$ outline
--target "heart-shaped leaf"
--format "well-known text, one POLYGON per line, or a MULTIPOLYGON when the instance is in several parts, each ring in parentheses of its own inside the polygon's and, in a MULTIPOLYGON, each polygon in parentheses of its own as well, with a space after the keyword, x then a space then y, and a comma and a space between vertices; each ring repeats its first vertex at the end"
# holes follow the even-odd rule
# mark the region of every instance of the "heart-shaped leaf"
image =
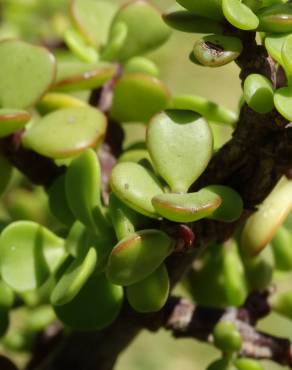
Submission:
POLYGON ((272 6, 266 7, 260 10, 257 14, 260 22, 259 25, 258 30, 266 32, 280 33, 291 32, 292 30, 292 7, 290 2, 286 4, 276 4, 272 6))
POLYGON ((259 19, 251 9, 239 0, 222 0, 222 7, 225 18, 230 22, 233 26, 242 30, 253 30, 257 28, 259 24, 259 19))
POLYGON ((274 107, 274 93, 272 83, 265 77, 259 74, 251 74, 244 80, 244 98, 247 103, 255 112, 263 114, 270 112, 274 107))
POLYGON ((31 114, 25 111, 20 110, 6 109, 0 109, 0 137, 4 137, 9 135, 21 129, 29 122, 31 118, 31 114))
POLYGON ((115 320, 119 313, 123 302, 123 291, 122 287, 111 284, 104 274, 97 275, 93 274, 89 279, 76 296, 68 303, 64 305, 54 307, 56 313, 59 319, 67 325, 77 330, 99 330, 111 324, 115 320))
POLYGON ((165 109, 170 99, 170 94, 164 83, 155 77, 147 75, 143 73, 127 73, 119 79, 114 89, 113 106, 112 104, 111 114, 113 118, 120 122, 148 122, 153 115, 165 109))
POLYGON ((34 124, 27 129, 22 138, 23 144, 27 147, 45 156, 53 158, 69 158, 79 154, 88 148, 97 146, 102 140, 105 134, 107 124, 105 116, 99 110, 89 107, 76 107, 72 108, 66 108, 50 113, 34 124))
POLYGON ((77 295, 91 275, 94 271, 96 265, 97 259, 97 254, 95 248, 90 248, 85 258, 78 258, 74 261, 72 263, 64 273, 61 278, 57 283, 55 287, 52 292, 51 299, 51 303, 54 305, 63 305, 71 301, 77 295))
POLYGON ((177 2, 185 8, 193 12, 202 16, 220 21, 224 19, 224 17, 222 11, 222 6, 221 4, 222 0, 203 0, 205 1, 197 0, 177 0, 177 2))
POLYGON ((31 45, 21 41, 12 39, 9 39, 0 41, 0 58, 1 62, 0 77, 0 106, 7 108, 26 108, 31 106, 40 99, 45 92, 49 89, 55 78, 55 60, 53 55, 44 48, 31 45))
POLYGON ((291 121, 292 119, 292 108, 291 104, 292 92, 292 86, 288 86, 290 87, 284 87, 277 89, 274 95, 274 103, 276 108, 280 114, 288 120, 291 121))
POLYGON ((67 94, 59 93, 55 93, 51 92, 51 93, 46 94, 37 105, 37 109, 39 110, 41 114, 46 114, 48 113, 59 109, 75 107, 88 107, 88 104, 82 100, 79 99, 67 94))
POLYGON ((56 82, 52 88, 57 91, 68 92, 93 89, 97 88, 101 86, 107 81, 111 79, 115 74, 116 70, 115 66, 105 63, 92 64, 88 64, 77 62, 73 62, 63 62, 58 64, 57 71, 57 75, 56 82))
POLYGON ((198 192, 194 193, 179 194, 173 193, 168 193, 155 196, 152 200, 152 204, 158 213, 165 218, 177 222, 193 222, 211 215, 221 204, 221 197, 209 190, 203 189, 198 192))
POLYGON ((221 185, 212 185, 207 187, 203 189, 209 190, 221 198, 222 202, 219 208, 216 209, 209 217, 209 218, 225 222, 232 222, 236 220, 241 216, 243 209, 243 202, 240 196, 236 191, 229 187, 221 185))
POLYGON ((70 7, 72 18, 74 23, 78 29, 91 44, 95 46, 100 46, 106 42, 108 35, 111 21, 115 13, 117 8, 114 3, 108 0, 72 0, 71 3, 71 9, 70 7))
POLYGON ((173 192, 186 192, 190 186, 201 174, 205 169, 212 155, 213 143, 212 133, 207 122, 197 114, 191 111, 177 110, 170 110, 155 116, 150 123, 147 134, 147 146, 153 163, 159 173, 169 185, 173 192))
POLYGON ((126 292, 127 298, 131 306, 138 312, 146 313, 159 311, 165 304, 167 300, 169 293, 169 279, 167 270, 164 264, 163 264, 145 279, 137 283, 131 285, 126 288, 126 292))
POLYGON ((211 33, 222 33, 223 29, 222 24, 213 20, 208 19, 204 17, 200 16, 194 12, 194 13, 187 11, 177 11, 162 15, 164 20, 170 27, 183 32, 196 33, 204 33, 202 34, 211 33))
POLYGON ((196 60, 202 65, 210 67, 217 67, 222 66, 229 63, 238 58, 242 51, 242 43, 240 39, 235 37, 219 35, 208 35, 197 41, 194 46, 193 50, 193 54, 196 60))
POLYGON ((232 111, 205 98, 199 96, 193 95, 182 95, 180 96, 174 97, 169 106, 170 109, 186 110, 190 110, 198 113, 208 120, 220 123, 224 123, 229 125, 233 125, 237 119, 237 114, 232 111))
POLYGON ((158 10, 147 1, 143 0, 137 0, 129 3, 120 8, 115 17, 112 23, 112 29, 118 23, 127 25, 127 36, 122 48, 119 50, 118 59, 122 61, 126 60, 134 56, 144 54, 155 49, 166 42, 169 37, 171 32, 169 27, 164 23, 158 10), (146 33, 141 26, 143 24, 148 24, 146 33))
POLYGON ((107 275, 110 281, 116 284, 127 286, 138 282, 144 279, 156 270, 161 264, 167 256, 171 254, 174 248, 174 241, 165 233, 159 230, 148 229, 130 235, 126 238, 120 241, 113 249, 108 261, 107 270, 107 275))
POLYGON ((154 174, 144 167, 136 163, 128 162, 122 162, 117 164, 112 171, 110 181, 111 189, 116 196, 129 207, 146 216, 153 218, 158 218, 159 216, 153 207, 151 200, 154 196, 163 193, 163 189, 154 174))
POLYGON ((19 221, 11 224, 4 229, 0 237, 0 267, 2 279, 10 286, 17 291, 22 291, 31 290, 42 285, 49 276, 50 272, 54 272, 64 258, 64 241, 48 230, 40 225, 29 221, 19 221))

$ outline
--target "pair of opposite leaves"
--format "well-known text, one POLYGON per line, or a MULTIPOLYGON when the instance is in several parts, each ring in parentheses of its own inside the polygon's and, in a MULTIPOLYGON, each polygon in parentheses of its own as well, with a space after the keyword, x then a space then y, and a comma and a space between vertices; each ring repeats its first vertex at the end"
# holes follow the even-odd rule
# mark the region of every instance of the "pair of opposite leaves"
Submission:
POLYGON ((121 162, 113 169, 110 182, 112 190, 123 202, 140 213, 152 218, 164 217, 176 222, 192 222, 204 217, 213 217, 221 220, 232 221, 240 216, 242 208, 242 203, 240 198, 233 190, 223 186, 211 186, 196 193, 186 193, 191 185, 201 174, 205 169, 211 157, 213 148, 212 135, 209 126, 205 120, 192 111, 178 110, 169 110, 154 117, 148 128, 147 137, 147 147, 153 164, 158 173, 168 184, 172 192, 167 194, 157 176, 140 164, 131 162, 121 162))

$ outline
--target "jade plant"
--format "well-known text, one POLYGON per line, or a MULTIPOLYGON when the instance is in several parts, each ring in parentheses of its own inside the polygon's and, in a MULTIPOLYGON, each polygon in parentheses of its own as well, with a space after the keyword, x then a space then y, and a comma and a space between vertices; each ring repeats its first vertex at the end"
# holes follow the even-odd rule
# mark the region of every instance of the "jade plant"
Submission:
POLYGON ((190 337, 213 344, 220 352, 219 357, 208 366, 208 370, 264 370, 263 359, 292 367, 290 340, 259 331, 256 326, 258 321, 274 312, 292 320, 292 292, 291 288, 292 250, 291 212, 292 206, 292 130, 292 2, 283 0, 179 0, 163 13, 149 0, 132 0, 122 4, 109 0, 20 1, 12 0, 0 4, 0 281, 0 342, 3 353, 0 357, 0 369, 17 369, 13 363, 19 351, 29 353, 26 370, 112 370, 119 355, 143 328, 155 331, 164 327, 176 337, 190 337), (240 69, 242 93, 238 113, 198 95, 173 93, 150 54, 164 45, 175 31, 193 35, 193 46, 186 57, 195 68, 217 68, 235 62, 240 69), (142 127, 140 140, 127 144, 125 132, 131 132, 134 122, 142 127), (225 142, 219 139, 213 123, 218 124, 233 135, 225 142), (187 296, 178 298, 171 293, 178 283, 187 296))

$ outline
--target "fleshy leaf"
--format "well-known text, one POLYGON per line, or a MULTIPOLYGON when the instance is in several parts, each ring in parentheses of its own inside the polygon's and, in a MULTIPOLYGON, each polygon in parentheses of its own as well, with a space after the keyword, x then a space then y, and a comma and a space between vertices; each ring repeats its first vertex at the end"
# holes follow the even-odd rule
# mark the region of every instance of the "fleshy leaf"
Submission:
POLYGON ((213 148, 213 142, 212 133, 208 124, 205 120, 195 113, 191 111, 179 110, 169 110, 155 116, 150 123, 147 134, 147 146, 153 163, 159 173, 169 185, 173 192, 186 192, 190 186, 201 174, 205 169, 211 157, 213 148))
POLYGON ((211 191, 203 189, 198 192, 194 193, 179 194, 173 193, 168 193, 155 196, 152 200, 152 204, 158 213, 165 218, 177 222, 193 222, 211 215, 221 204, 221 197, 211 191))
POLYGON ((237 114, 232 111, 205 98, 199 96, 193 95, 182 95, 180 96, 174 97, 169 106, 170 109, 189 110, 193 111, 201 115, 208 120, 220 123, 224 123, 229 125, 233 125, 237 119, 237 114))
POLYGON ((56 69, 56 65, 54 57, 49 51, 42 47, 31 45, 20 40, 9 39, 0 41, 0 58, 1 62, 0 77, 0 106, 4 108, 19 108, 21 109, 29 107, 36 103, 42 96, 49 89, 55 78, 56 69))
POLYGON ((291 121, 292 119, 292 107, 291 103, 292 95, 292 86, 287 86, 289 87, 284 87, 277 89, 274 95, 274 103, 276 108, 280 114, 288 120, 291 121))
POLYGON ((22 138, 24 145, 29 148, 45 156, 57 159, 60 158, 69 158, 79 154, 88 148, 97 146, 102 140, 105 134, 107 123, 104 114, 97 109, 89 107, 82 107, 66 108, 55 111, 45 116, 27 129, 22 138))
POLYGON ((126 238, 120 241, 113 249, 109 259, 106 271, 109 280, 115 284, 127 286, 138 282, 144 279, 156 270, 170 253, 173 251, 174 245, 174 241, 165 233, 159 230, 148 229, 130 235, 126 238))
POLYGON ((48 230, 40 225, 29 221, 19 221, 11 224, 3 231, 0 237, 0 267, 2 279, 10 286, 17 291, 22 291, 31 290, 42 285, 49 276, 49 274, 55 270, 64 258, 64 241, 48 230))
POLYGON ((274 93, 272 83, 265 77, 259 74, 251 74, 244 80, 244 98, 247 103, 255 112, 263 114, 268 113, 274 108, 274 93))
POLYGON ((233 26, 242 30, 253 30, 257 28, 259 24, 259 19, 251 9, 239 0, 222 0, 222 7, 224 15, 226 18, 233 26))
POLYGON ((114 91, 113 103, 111 113, 113 118, 120 122, 148 122, 153 115, 165 109, 170 99, 170 94, 167 88, 163 82, 155 77, 142 73, 134 72, 136 73, 128 73, 121 77, 115 86, 114 91))
POLYGON ((72 262, 72 263, 64 273, 61 278, 57 283, 52 292, 51 299, 51 303, 54 305, 63 305, 71 301, 79 292, 85 284, 88 279, 93 272, 96 265, 97 259, 97 254, 95 248, 90 248, 87 254, 84 258, 78 258, 72 262))
POLYGON ((202 65, 210 67, 219 67, 227 64, 231 62, 237 58, 241 53, 243 48, 242 43, 240 39, 235 37, 219 35, 208 35, 197 41, 194 46, 193 50, 193 54, 197 61, 202 65))
POLYGON ((77 330, 99 330, 111 324, 115 320, 119 313, 123 302, 123 291, 122 287, 113 284, 108 280, 104 274, 95 275, 94 273, 89 279, 76 296, 67 304, 59 306, 54 306, 55 311, 59 319, 68 326, 77 330))
POLYGON ((203 0, 205 1, 197 0, 177 0, 177 2, 185 8, 193 12, 202 16, 220 21, 224 19, 223 13, 222 12, 222 8, 221 4, 222 0, 203 0))
POLYGON ((72 0, 71 3, 71 9, 70 7, 72 18, 74 23, 78 29, 89 42, 93 45, 98 47, 106 43, 108 36, 111 21, 116 11, 117 7, 114 3, 108 0, 72 0))
POLYGON ((163 189, 154 174, 139 164, 131 162, 121 162, 116 165, 112 171, 110 181, 111 189, 116 196, 129 207, 146 216, 153 218, 158 218, 159 216, 152 205, 151 200, 154 196, 163 193, 163 189))
POLYGON ((69 92, 93 89, 97 88, 101 86, 107 81, 111 79, 115 74, 116 70, 114 65, 103 63, 93 64, 89 64, 78 62, 63 62, 58 64, 56 82, 53 87, 54 91, 69 92))
POLYGON ((154 312, 158 311, 163 307, 167 300, 169 292, 169 279, 167 269, 163 263, 161 266, 145 279, 137 283, 131 285, 127 287, 126 292, 127 298, 130 304, 136 311, 144 313, 150 312, 154 312))
POLYGON ((202 34, 211 33, 222 33, 223 29, 222 25, 218 22, 206 18, 198 15, 198 14, 187 11, 177 11, 162 15, 164 20, 170 27, 183 32, 194 33, 204 33, 202 34))
POLYGON ((277 4, 273 6, 267 7, 264 8, 257 13, 260 22, 258 29, 260 31, 278 33, 292 32, 292 4, 286 4, 277 4))
POLYGON ((31 114, 27 112, 22 110, 10 109, 0 109, 0 137, 4 137, 9 135, 21 129, 29 122, 31 118, 31 114))
POLYGON ((122 61, 126 60, 134 56, 144 54, 155 49, 165 43, 169 37, 171 32, 170 28, 162 20, 160 12, 152 5, 148 1, 142 0, 135 0, 121 7, 114 19, 111 27, 113 28, 118 23, 127 25, 127 36, 122 48, 119 50, 118 59, 122 61), (141 25, 147 25, 147 31, 146 33, 141 25))

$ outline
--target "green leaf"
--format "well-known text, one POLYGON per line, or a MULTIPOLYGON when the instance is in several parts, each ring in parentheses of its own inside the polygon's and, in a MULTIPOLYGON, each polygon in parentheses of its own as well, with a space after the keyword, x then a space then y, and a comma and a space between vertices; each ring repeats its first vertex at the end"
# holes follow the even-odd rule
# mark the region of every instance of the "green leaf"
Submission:
POLYGON ((64 241, 48 230, 40 225, 29 221, 21 221, 12 223, 4 229, 0 237, 0 268, 2 279, 11 287, 17 291, 21 292, 34 289, 42 285, 49 276, 50 273, 55 271, 64 258, 64 241))
POLYGON ((128 207, 111 192, 109 199, 109 213, 111 221, 115 230, 116 235, 118 240, 125 238, 129 234, 133 233, 138 225, 140 226, 147 223, 147 219, 142 216, 138 213, 128 207))
POLYGON ((257 28, 259 24, 259 20, 257 16, 253 12, 251 9, 239 0, 222 0, 222 7, 225 18, 230 22, 233 26, 242 30, 253 30, 257 28))
POLYGON ((194 46, 193 50, 193 54, 197 61, 202 65, 210 67, 219 67, 227 64, 238 58, 242 51, 243 46, 241 40, 235 37, 219 35, 208 35, 197 41, 194 46))
POLYGON ((222 11, 222 0, 203 0, 205 1, 197 0, 177 0, 177 2, 185 8, 201 16, 221 21, 221 20, 225 19, 224 18, 222 11))
POLYGON ((163 193, 162 187, 153 173, 139 164, 130 162, 123 162, 117 164, 112 171, 110 181, 110 185, 113 192, 117 197, 129 207, 146 216, 153 218, 158 218, 159 216, 153 207, 151 201, 154 196, 163 193))
POLYGON ((17 108, 21 109, 29 107, 36 103, 42 96, 49 89, 55 78, 56 69, 54 56, 47 49, 37 46, 31 45, 19 40, 8 39, 0 41, 0 58, 1 62, 0 77, 1 82, 0 87, 0 105, 4 108, 17 108))
POLYGON ((166 219, 177 222, 193 222, 211 215, 221 204, 221 197, 211 191, 203 189, 198 192, 182 194, 170 193, 158 195, 152 199, 152 203, 157 212, 166 219))
POLYGON ((67 45, 76 56, 82 61, 89 63, 95 63, 98 61, 99 57, 98 53, 97 53, 96 49, 91 46, 88 45, 81 34, 75 29, 74 28, 70 28, 65 31, 64 35, 64 39, 67 45))
POLYGON ((288 120, 291 121, 292 119, 292 107, 291 103, 292 97, 292 86, 288 86, 290 87, 283 87, 276 90, 274 96, 274 103, 276 108, 280 114, 288 120))
POLYGON ((264 370, 264 368, 259 361, 253 359, 245 358, 239 358, 234 361, 234 364, 237 370, 264 370))
POLYGON ((208 120, 220 123, 224 123, 229 125, 233 125, 237 119, 237 114, 232 111, 205 98, 199 96, 193 95, 179 95, 181 96, 174 97, 169 105, 169 109, 190 110, 198 113, 208 120))
POLYGON ((76 218, 87 226, 93 228, 94 231, 96 227, 94 219, 94 211, 101 206, 101 194, 101 169, 96 152, 91 149, 88 149, 75 159, 71 163, 67 171, 66 176, 65 184, 68 204, 72 212, 76 218))
POLYGON ((51 299, 51 303, 54 305, 63 305, 73 300, 76 295, 77 295, 91 275, 94 271, 98 257, 95 248, 90 248, 85 258, 77 258, 66 270, 59 281, 57 283, 52 292, 51 299))
POLYGON ((56 159, 61 158, 69 158, 79 154, 88 148, 97 146, 102 140, 105 134, 107 123, 104 114, 95 108, 87 107, 75 107, 73 108, 65 108, 51 113, 47 115, 28 128, 22 137, 22 141, 25 146, 47 157, 56 159))
POLYGON ((285 41, 288 35, 286 34, 270 34, 266 36, 264 41, 265 45, 266 48, 270 56, 277 62, 283 66, 282 53, 282 48, 285 41))
POLYGON ((138 56, 130 59, 125 63, 123 70, 124 73, 144 73, 151 76, 158 77, 159 75, 159 70, 156 64, 151 60, 145 57, 138 56))
POLYGON ((225 282, 225 290, 228 301, 231 306, 239 307, 243 305, 247 297, 248 293, 248 289, 245 274, 244 267, 241 259, 239 255, 237 246, 235 241, 230 239, 230 240, 224 243, 223 271, 225 282))
POLYGON ((292 31, 292 6, 291 2, 286 4, 278 4, 261 9, 257 14, 260 22, 259 25, 258 30, 264 32, 283 33, 292 31))
POLYGON ((215 327, 213 333, 214 339, 214 343, 216 347, 225 353, 230 353, 239 351, 241 347, 242 341, 241 336, 234 323, 230 321, 226 320, 221 320, 215 327))
POLYGON ((195 113, 191 111, 179 110, 169 110, 155 116, 150 123, 147 134, 147 145, 153 164, 159 173, 169 185, 173 192, 186 192, 190 186, 201 174, 205 169, 212 155, 213 143, 212 133, 208 124, 205 120, 195 113))
POLYGON ((219 208, 216 209, 209 217, 209 218, 225 222, 232 222, 236 221, 240 217, 243 210, 243 202, 240 196, 236 191, 229 187, 221 185, 211 185, 203 188, 212 192, 221 198, 222 202, 219 208))
POLYGON ((164 264, 163 264, 145 279, 137 283, 131 285, 126 288, 126 292, 127 298, 131 306, 138 312, 144 313, 155 312, 159 311, 165 304, 167 300, 169 293, 169 279, 167 270, 164 264))
POLYGON ((90 278, 71 302, 64 305, 54 307, 56 313, 59 319, 66 325, 77 330, 99 330, 111 324, 115 320, 119 313, 123 302, 123 291, 122 287, 110 283, 104 274, 90 276, 90 278))
POLYGON ((57 71, 57 75, 56 82, 53 87, 53 90, 57 91, 66 92, 72 92, 76 91, 94 89, 102 86, 106 82, 114 77, 116 70, 115 66, 110 64, 105 63, 89 64, 78 62, 73 62, 63 62, 58 64, 57 71))
MULTIPOLYGON (((291 62, 292 54, 292 35, 289 35, 285 40, 282 47, 282 51, 281 54, 283 62, 283 66, 287 75, 290 76, 292 75, 292 60, 291 62)), ((292 18, 292 13, 291 16, 292 18)))
POLYGON ((59 109, 75 107, 88 107, 88 104, 85 102, 68 94, 58 93, 51 92, 51 93, 46 94, 37 105, 37 108, 39 112, 43 115, 59 109))
POLYGON ((213 362, 208 366, 206 370, 235 370, 235 368, 232 364, 230 360, 227 356, 213 362))
POLYGON ((70 209, 67 200, 65 188, 65 175, 63 174, 58 177, 48 189, 49 203, 49 208, 52 213, 56 218, 58 220, 63 224, 70 227, 75 220, 75 218, 70 209))
POLYGON ((22 110, 12 109, 1 109, 0 107, 0 137, 3 137, 8 136, 13 133, 23 128, 31 119, 31 114, 27 112, 22 110))
POLYGON ((148 229, 132 234, 118 243, 114 248, 109 258, 109 259, 106 271, 109 280, 115 284, 127 286, 138 282, 144 279, 156 270, 161 264, 167 256, 171 254, 174 248, 174 242, 167 234, 159 230, 148 229))
POLYGON ((271 112, 274 107, 274 93, 272 83, 265 77, 259 74, 251 74, 247 76, 244 82, 244 98, 247 103, 255 112, 263 114, 271 112))
POLYGON ((144 54, 157 48, 167 41, 171 32, 169 27, 162 20, 160 12, 152 5, 148 1, 142 0, 137 0, 129 3, 120 8, 115 17, 112 24, 112 29, 118 23, 127 25, 127 36, 122 48, 119 51, 118 56, 118 60, 123 61, 138 55, 144 54), (147 32, 140 26, 144 24, 147 25, 147 32))
POLYGON ((113 18, 117 8, 118 7, 108 0, 73 0, 70 7, 72 19, 75 25, 78 29, 88 41, 90 43, 95 46, 99 47, 106 43, 112 18, 113 18))
POLYGON ((153 115, 165 109, 170 99, 170 94, 165 84, 155 77, 146 74, 144 73, 134 72, 132 73, 127 73, 120 78, 115 86, 113 101, 111 112, 112 117, 119 122, 148 122, 153 115))
POLYGON ((198 15, 198 14, 187 11, 177 11, 169 13, 163 15, 164 21, 171 27, 175 29, 183 32, 194 33, 204 33, 202 34, 211 33, 219 33, 219 34, 223 32, 223 27, 220 23, 198 15))
POLYGON ((292 250, 291 246, 292 240, 292 236, 290 230, 282 226, 275 235, 272 240, 272 249, 275 257, 276 269, 282 271, 291 271, 292 267, 292 250))

